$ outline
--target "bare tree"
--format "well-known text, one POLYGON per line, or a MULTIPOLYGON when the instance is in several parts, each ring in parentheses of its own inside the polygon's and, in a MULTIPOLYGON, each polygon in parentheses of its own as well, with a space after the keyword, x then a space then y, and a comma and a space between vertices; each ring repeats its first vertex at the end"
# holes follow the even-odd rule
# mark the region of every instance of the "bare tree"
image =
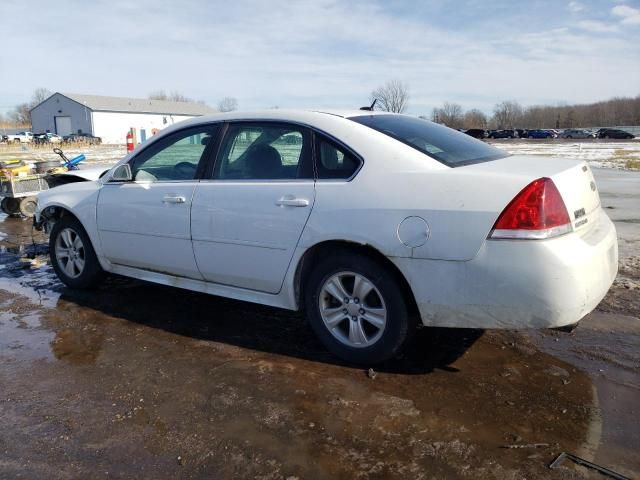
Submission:
POLYGON ((159 90, 151 92, 148 96, 149 100, 164 100, 164 101, 168 100, 168 96, 164 90, 159 90))
POLYGON ((635 97, 619 97, 590 104, 576 105, 559 104, 554 106, 542 105, 536 105, 528 107, 523 112, 522 122, 523 128, 555 128, 556 124, 563 128, 570 128, 628 126, 640 124, 640 95, 635 97))
POLYGON ((376 101, 376 108, 387 112, 402 113, 407 109, 409 95, 408 86, 399 80, 390 80, 383 85, 375 89, 371 94, 371 101, 376 101))
POLYGON ((462 128, 463 124, 463 110, 461 105, 455 103, 445 102, 442 108, 434 108, 432 115, 433 121, 443 124, 452 128, 462 128))
POLYGON ((148 96, 149 99, 156 100, 170 101, 179 102, 196 103, 196 101, 175 90, 167 94, 166 91, 161 89, 150 93, 148 96))
POLYGON ((182 102, 195 103, 195 100, 192 99, 186 96, 181 93, 173 90, 169 96, 169 101, 182 102))
POLYGON ((226 97, 219 101, 217 107, 220 112, 228 112, 237 110, 238 106, 238 102, 236 98, 232 97, 226 97))
POLYGON ((46 88, 42 87, 38 87, 33 93, 31 102, 34 107, 52 95, 52 92, 46 88))
POLYGON ((16 105, 13 110, 8 113, 8 118, 14 125, 27 126, 31 124, 31 119, 30 110, 44 100, 51 96, 51 92, 47 88, 40 87, 35 90, 29 102, 26 102, 16 105))
POLYGON ((10 121, 17 126, 26 126, 31 124, 30 110, 31 106, 30 103, 22 103, 15 106, 13 110, 9 112, 8 116, 10 121))
POLYGON ((514 101, 504 101, 496 105, 494 109, 493 121, 498 129, 511 128, 518 126, 520 121, 522 120, 523 110, 519 103, 513 100, 514 101))
POLYGON ((464 114, 464 118, 463 125, 465 129, 478 128, 483 129, 487 128, 488 123, 486 115, 481 111, 477 109, 471 109, 464 114))

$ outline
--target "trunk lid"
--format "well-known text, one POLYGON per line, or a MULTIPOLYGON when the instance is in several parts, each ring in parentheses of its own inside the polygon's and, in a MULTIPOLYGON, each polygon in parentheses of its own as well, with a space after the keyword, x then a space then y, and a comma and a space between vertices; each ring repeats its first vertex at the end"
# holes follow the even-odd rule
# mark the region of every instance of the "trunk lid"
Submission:
POLYGON ((538 178, 545 177, 552 179, 560 193, 567 209, 574 231, 580 231, 589 227, 598 211, 600 204, 600 198, 593 174, 586 162, 582 161, 562 158, 534 156, 512 156, 502 159, 464 167, 465 170, 473 170, 484 173, 494 173, 499 176, 507 176, 521 178, 521 189, 538 178))

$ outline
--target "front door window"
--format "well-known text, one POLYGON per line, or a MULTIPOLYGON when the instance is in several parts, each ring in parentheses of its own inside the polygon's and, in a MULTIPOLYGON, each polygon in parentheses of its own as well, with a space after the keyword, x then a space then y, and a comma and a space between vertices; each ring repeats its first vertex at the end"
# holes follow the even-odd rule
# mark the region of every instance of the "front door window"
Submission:
POLYGON ((199 168, 205 160, 205 152, 217 129, 213 126, 203 126, 181 131, 168 136, 151 145, 134 158, 131 164, 132 173, 135 181, 153 182, 164 181, 182 181, 195 179, 199 168))

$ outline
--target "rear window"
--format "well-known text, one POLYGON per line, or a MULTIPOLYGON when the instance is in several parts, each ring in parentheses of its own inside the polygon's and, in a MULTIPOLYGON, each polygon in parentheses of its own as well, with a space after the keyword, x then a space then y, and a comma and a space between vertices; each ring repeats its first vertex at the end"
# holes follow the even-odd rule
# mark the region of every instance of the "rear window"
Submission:
POLYGON ((484 162, 506 157, 507 153, 461 132, 429 121, 403 115, 385 114, 383 115, 367 115, 352 117, 350 119, 387 135, 410 146, 436 160, 448 166, 453 167, 484 162))

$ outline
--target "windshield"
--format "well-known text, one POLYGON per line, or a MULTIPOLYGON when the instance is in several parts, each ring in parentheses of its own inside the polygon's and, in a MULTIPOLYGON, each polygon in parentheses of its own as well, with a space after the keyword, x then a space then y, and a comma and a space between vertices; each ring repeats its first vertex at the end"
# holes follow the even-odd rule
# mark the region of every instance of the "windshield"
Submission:
POLYGON ((386 115, 367 115, 352 117, 350 119, 387 135, 410 146, 436 160, 448 166, 453 167, 484 162, 506 157, 507 153, 461 132, 429 121, 404 115, 390 114, 386 115))

